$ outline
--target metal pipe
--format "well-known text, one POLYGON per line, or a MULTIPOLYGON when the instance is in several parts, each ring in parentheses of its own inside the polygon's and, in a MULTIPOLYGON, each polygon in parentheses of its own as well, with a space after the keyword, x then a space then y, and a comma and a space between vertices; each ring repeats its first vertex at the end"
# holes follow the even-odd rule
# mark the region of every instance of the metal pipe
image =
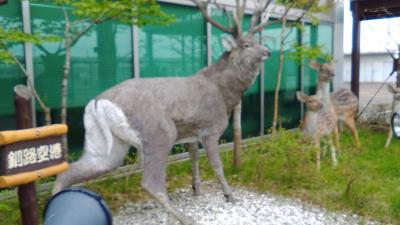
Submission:
MULTIPOLYGON (((212 63, 212 25, 208 22, 206 22, 206 37, 207 57, 207 66, 210 66, 212 63)), ((212 12, 211 5, 208 5, 207 8, 207 13, 210 15, 212 15, 212 12)))
POLYGON ((136 78, 140 78, 140 66, 139 57, 138 36, 139 28, 136 26, 132 26, 132 37, 133 63, 133 69, 134 69, 133 73, 133 77, 136 78))
MULTIPOLYGON (((26 42, 24 44, 25 66, 27 79, 31 82, 27 82, 28 87, 32 90, 35 88, 34 76, 33 61, 33 52, 32 47, 33 49, 32 43, 26 42)), ((23 0, 21 3, 22 11, 23 27, 23 31, 26 33, 31 34, 31 27, 30 12, 30 8, 29 1, 27 0, 23 0)), ((36 99, 32 98, 31 103, 31 111, 32 117, 33 127, 36 127, 36 107, 35 100, 36 99)))

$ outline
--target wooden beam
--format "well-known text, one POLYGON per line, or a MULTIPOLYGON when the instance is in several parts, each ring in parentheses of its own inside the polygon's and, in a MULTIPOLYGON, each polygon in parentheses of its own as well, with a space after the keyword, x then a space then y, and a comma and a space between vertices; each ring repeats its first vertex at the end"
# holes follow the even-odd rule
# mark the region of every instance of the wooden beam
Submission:
POLYGON ((8 144, 16 143, 17 142, 39 139, 51 136, 57 136, 66 134, 68 130, 67 126, 63 124, 53 124, 55 125, 50 125, 38 128, 23 129, 21 130, 4 131, 0 132, 0 146, 8 144))
POLYGON ((57 165, 38 170, 14 175, 4 176, 0 176, 0 188, 3 188, 15 186, 23 184, 27 184, 35 181, 36 180, 41 179, 61 173, 67 170, 69 166, 67 162, 64 162, 57 165))
POLYGON ((360 61, 360 12, 359 3, 360 2, 356 1, 352 2, 351 9, 352 7, 353 23, 353 29, 352 46, 352 50, 351 71, 351 89, 354 94, 358 97, 359 97, 359 81, 360 73, 359 75, 360 61))

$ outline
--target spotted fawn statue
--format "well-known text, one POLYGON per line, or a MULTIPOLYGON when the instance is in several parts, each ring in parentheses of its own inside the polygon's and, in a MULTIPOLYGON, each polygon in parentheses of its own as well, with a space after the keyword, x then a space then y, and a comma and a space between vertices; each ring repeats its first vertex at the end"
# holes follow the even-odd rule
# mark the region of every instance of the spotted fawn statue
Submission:
POLYGON ((337 116, 335 112, 333 106, 324 111, 323 100, 322 96, 318 91, 316 95, 308 96, 304 93, 299 91, 296 93, 298 101, 305 103, 307 110, 302 121, 300 128, 301 132, 307 137, 311 138, 317 150, 316 155, 316 159, 317 169, 320 170, 321 150, 321 138, 327 137, 328 144, 331 154, 333 167, 337 165, 336 152, 337 147, 339 149, 337 120, 337 116), (335 139, 336 148, 332 139, 332 134, 335 134, 335 139))
POLYGON ((320 64, 312 59, 309 64, 311 68, 316 70, 318 75, 317 92, 321 93, 322 101, 324 110, 326 110, 332 105, 337 116, 339 122, 343 122, 350 130, 352 134, 355 141, 357 147, 360 148, 361 146, 356 126, 356 118, 358 110, 358 100, 357 96, 348 89, 341 89, 337 91, 330 93, 330 84, 334 76, 334 66, 332 62, 323 64, 320 64))
MULTIPOLYGON (((388 91, 393 94, 392 107, 392 111, 391 115, 393 115, 395 113, 396 113, 400 114, 400 88, 396 88, 391 85, 388 84, 387 87, 388 91)), ((386 148, 390 145, 393 135, 393 133, 391 125, 390 125, 387 139, 385 144, 385 148, 386 148)))

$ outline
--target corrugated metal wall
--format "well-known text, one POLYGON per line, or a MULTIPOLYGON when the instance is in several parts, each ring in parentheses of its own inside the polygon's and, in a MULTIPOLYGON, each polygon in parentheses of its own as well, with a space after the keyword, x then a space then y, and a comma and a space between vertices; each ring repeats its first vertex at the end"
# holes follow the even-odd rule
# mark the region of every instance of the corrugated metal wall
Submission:
MULTIPOLYGON (((88 101, 104 90, 122 81, 133 77, 133 54, 139 54, 139 65, 140 77, 189 76, 205 66, 207 62, 207 35, 206 24, 200 12, 195 7, 162 3, 162 8, 166 13, 175 14, 177 19, 176 23, 166 26, 149 26, 139 29, 138 42, 139 52, 134 52, 132 45, 132 32, 131 27, 113 22, 95 26, 92 30, 81 38, 72 46, 71 68, 68 101, 68 124, 70 128, 69 137, 70 147, 80 149, 83 144, 83 108, 88 101)), ((281 28, 281 24, 275 24, 266 28, 263 32, 265 44, 272 52, 272 57, 264 63, 265 76, 263 85, 259 77, 245 94, 243 101, 243 137, 258 136, 261 130, 260 118, 264 118, 263 127, 270 129, 273 110, 273 96, 275 88, 278 65, 279 37, 281 28), (261 98, 263 94, 265 99, 264 105, 265 113, 261 115, 261 98)), ((59 113, 61 78, 63 73, 64 55, 63 46, 58 43, 47 43, 34 47, 34 57, 35 83, 39 93, 47 104, 52 108, 52 113, 57 123, 59 113)), ((280 94, 280 113, 283 124, 286 128, 296 127, 300 118, 300 105, 295 96, 295 91, 300 90, 301 80, 301 72, 300 67, 295 61, 285 58, 282 83, 280 94)), ((17 84, 26 82, 16 66, 0 64, 0 130, 15 128, 13 119, 14 112, 12 100, 12 87, 17 84)), ((31 23, 33 32, 43 32, 62 35, 64 27, 63 16, 59 9, 50 5, 32 3, 31 8, 31 23)), ((325 44, 328 50, 332 52, 332 38, 333 26, 329 24, 322 24, 317 27, 307 25, 303 34, 296 29, 290 33, 285 50, 286 55, 290 52, 292 44, 301 40, 300 34, 304 43, 319 44, 325 44)), ((9 4, 0 8, 0 23, 5 27, 9 27, 13 23, 19 30, 22 25, 19 1, 10 1, 9 4), (6 21, 13 19, 12 23, 6 21)), ((212 62, 216 61, 223 51, 220 40, 222 34, 219 30, 212 28, 211 42, 212 54, 212 62)), ((316 74, 306 66, 303 81, 306 92, 311 93, 315 90, 316 80, 316 74)), ((224 18, 219 11, 213 10, 211 15, 220 22, 224 22, 224 18)), ((18 57, 23 57, 22 46, 16 46, 13 50, 18 57)), ((232 135, 231 126, 222 138, 230 142, 232 135)), ((250 17, 246 16, 244 28, 248 26, 250 17)), ((42 115, 38 111, 38 123, 42 122, 42 115)))
MULTIPOLYGON (((18 84, 25 83, 26 80, 24 75, 21 71, 17 65, 7 65, 0 62, 0 130, 11 129, 15 129, 15 113, 13 99, 13 87, 18 84)), ((0 23, 2 27, 6 27, 8 29, 13 29, 17 30, 22 31, 22 16, 21 9, 19 1, 11 1, 6 5, 0 7, 0 23)), ((24 58, 23 48, 23 44, 16 44, 18 45, 10 46, 13 54, 22 62, 24 58)))

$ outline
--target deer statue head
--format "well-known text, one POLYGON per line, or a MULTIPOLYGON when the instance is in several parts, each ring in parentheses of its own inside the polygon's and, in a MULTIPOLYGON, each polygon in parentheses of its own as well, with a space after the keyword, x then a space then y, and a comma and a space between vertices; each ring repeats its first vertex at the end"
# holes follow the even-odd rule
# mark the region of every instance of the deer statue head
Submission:
POLYGON ((321 96, 319 92, 318 91, 316 95, 307 96, 304 92, 297 91, 299 92, 296 92, 297 98, 299 101, 305 103, 307 107, 307 110, 313 112, 317 112, 321 110, 323 106, 321 99, 321 96))
POLYGON ((249 62, 255 61, 259 63, 270 55, 269 51, 265 47, 261 46, 254 36, 258 32, 260 32, 263 28, 269 24, 267 21, 261 21, 263 14, 271 3, 275 1, 271 0, 259 1, 254 1, 255 9, 251 18, 249 30, 245 33, 242 28, 243 19, 247 1, 236 0, 236 8, 232 13, 225 7, 219 4, 215 1, 212 2, 218 8, 223 10, 227 20, 228 26, 225 26, 213 19, 209 14, 208 7, 212 0, 203 1, 191 0, 200 10, 203 15, 205 20, 223 32, 232 36, 232 39, 223 39, 222 43, 227 53, 228 52, 232 52, 231 57, 235 57, 238 59, 233 61, 240 64, 244 61, 249 62))
POLYGON ((309 64, 310 68, 311 68, 317 71, 318 75, 318 80, 321 82, 331 82, 334 77, 334 63, 332 62, 321 64, 314 60, 311 60, 309 64))

